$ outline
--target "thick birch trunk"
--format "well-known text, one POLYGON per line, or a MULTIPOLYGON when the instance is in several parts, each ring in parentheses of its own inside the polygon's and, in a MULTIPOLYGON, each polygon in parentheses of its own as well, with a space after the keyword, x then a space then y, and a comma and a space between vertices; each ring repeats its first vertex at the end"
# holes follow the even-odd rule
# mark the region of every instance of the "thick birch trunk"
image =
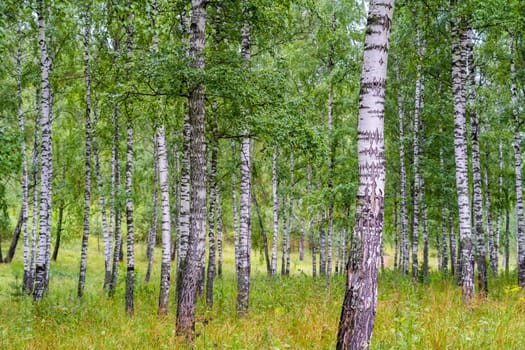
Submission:
POLYGON ((272 170, 272 185, 273 207, 273 230, 272 249, 271 272, 272 275, 276 275, 277 271, 277 251, 278 247, 279 217, 279 205, 277 187, 277 148, 273 151, 272 170))
POLYGON ((385 162, 384 153, 384 110, 386 77, 388 54, 388 42, 392 19, 394 1, 383 0, 379 1, 371 0, 369 10, 364 48, 364 55, 361 82, 358 134, 359 185, 357 197, 356 216, 351 252, 347 266, 347 280, 346 291, 341 314, 336 349, 369 349, 375 317, 377 300, 377 279, 380 249, 382 240, 384 205, 385 162))
POLYGON ((38 250, 36 258, 35 275, 35 284, 33 292, 33 298, 40 301, 48 287, 49 266, 51 233, 51 208, 52 186, 52 118, 51 114, 52 104, 52 94, 49 76, 51 69, 51 59, 48 54, 46 35, 45 22, 43 15, 44 8, 43 1, 39 0, 37 3, 38 27, 38 37, 40 53, 42 104, 41 110, 42 112, 41 120, 42 134, 42 161, 40 183, 41 188, 40 195, 40 220, 38 244, 38 250))
MULTIPOLYGON (((189 102, 191 133, 190 141, 191 155, 190 159, 191 167, 191 182, 192 186, 191 199, 191 218, 188 250, 183 267, 180 290, 177 308, 177 319, 176 323, 177 333, 192 338, 195 328, 195 314, 197 290, 202 269, 205 249, 206 215, 206 167, 205 156, 206 152, 205 135, 205 124, 204 83, 199 83, 190 91, 189 102)), ((206 18, 205 0, 192 0, 191 5, 192 10, 190 44, 190 57, 192 61, 192 67, 197 70, 204 70, 204 57, 206 18)))
POLYGON ((178 245, 177 272, 177 295, 179 296, 182 283, 182 274, 185 268, 187 253, 189 248, 190 222, 190 204, 191 182, 190 149, 190 142, 191 126, 188 112, 184 114, 183 141, 181 167, 180 196, 180 201, 178 223, 177 227, 178 231, 177 239, 178 245))
POLYGON ((80 269, 77 295, 79 298, 83 297, 87 267, 87 255, 90 226, 91 189, 91 79, 90 66, 89 39, 91 27, 91 13, 88 1, 86 4, 84 36, 83 40, 84 46, 84 52, 83 56, 84 62, 84 76, 86 85, 85 102, 86 123, 85 128, 85 183, 83 221, 83 232, 81 248, 81 254, 80 269))
POLYGON ((161 221, 162 243, 161 273, 160 280, 159 306, 158 311, 159 316, 167 314, 170 288, 171 260, 171 218, 170 211, 169 188, 169 179, 168 162, 166 141, 165 128, 163 123, 158 129, 157 134, 158 152, 159 181, 161 196, 161 221))
POLYGON ((525 227, 522 182, 521 165, 522 161, 521 150, 521 139, 519 127, 522 124, 519 118, 518 105, 518 100, 516 80, 516 75, 514 59, 514 36, 511 35, 511 40, 510 44, 511 52, 511 80, 512 108, 515 125, 514 143, 515 157, 516 203, 517 229, 516 235, 517 245, 517 258, 518 284, 521 288, 525 286, 525 244, 524 237, 525 227))
POLYGON ((157 229, 158 213, 158 199, 159 165, 158 136, 158 129, 155 125, 154 129, 153 146, 153 169, 154 177, 153 175, 152 210, 152 216, 150 228, 148 233, 147 242, 146 256, 148 263, 146 272, 145 277, 145 282, 148 283, 150 279, 153 262, 154 254, 154 248, 156 244, 157 229))
POLYGON ((465 89, 466 83, 466 66, 465 57, 466 37, 464 32, 461 28, 461 19, 454 20, 451 26, 452 46, 452 74, 454 105, 454 143, 456 170, 456 188, 458 201, 459 215, 459 231, 460 237, 462 270, 456 272, 460 273, 464 300, 469 303, 474 293, 473 249, 471 226, 471 218, 469 198, 467 138, 465 105, 466 107, 466 93, 465 89))

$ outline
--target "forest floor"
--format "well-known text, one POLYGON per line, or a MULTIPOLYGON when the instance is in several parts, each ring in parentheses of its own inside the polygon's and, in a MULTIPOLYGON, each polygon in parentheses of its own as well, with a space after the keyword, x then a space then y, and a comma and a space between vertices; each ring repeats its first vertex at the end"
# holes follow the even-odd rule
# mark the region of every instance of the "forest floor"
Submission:
MULTIPOLYGON (((107 298, 102 290, 103 268, 103 255, 93 240, 89 253, 85 297, 80 302, 76 295, 79 265, 80 245, 75 242, 64 245, 59 254, 58 261, 52 264, 49 294, 43 301, 35 303, 29 298, 21 295, 22 267, 20 250, 13 264, 0 264, 0 349, 334 349, 345 283, 343 275, 335 276, 329 281, 323 278, 312 279, 309 256, 304 262, 299 262, 297 255, 292 257, 292 277, 267 278, 264 263, 258 251, 252 254, 252 276, 249 315, 245 318, 238 318, 235 311, 236 285, 233 274, 233 250, 228 246, 225 253, 224 276, 215 281, 215 305, 209 309, 199 300, 196 328, 198 334, 193 345, 185 345, 184 341, 175 336, 175 304, 172 296, 169 315, 159 318, 157 314, 160 257, 156 254, 156 264, 150 284, 143 282, 146 267, 145 248, 141 244, 137 250, 137 280, 135 298, 135 313, 133 317, 126 316, 124 309, 124 265, 120 265, 121 277, 116 295, 111 299, 107 298)), ((514 276, 491 279, 488 298, 476 298, 468 307, 463 304, 459 287, 438 273, 432 273, 428 283, 414 283, 390 268, 380 274, 378 309, 371 349, 525 349, 525 292, 517 287, 514 276)))

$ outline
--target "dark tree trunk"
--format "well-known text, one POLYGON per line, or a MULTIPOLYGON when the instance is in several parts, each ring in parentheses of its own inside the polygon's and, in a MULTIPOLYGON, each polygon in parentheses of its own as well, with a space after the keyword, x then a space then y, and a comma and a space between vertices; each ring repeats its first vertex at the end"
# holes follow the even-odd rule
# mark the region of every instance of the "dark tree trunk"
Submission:
POLYGON ((58 211, 57 236, 56 241, 52 255, 52 261, 57 261, 58 254, 60 246, 61 241, 61 237, 63 222, 63 215, 65 207, 63 199, 62 201, 61 199, 58 211))
POLYGON ((23 217, 24 213, 23 212, 23 208, 21 208, 18 220, 13 235, 9 249, 6 256, 5 260, 0 260, 0 262, 10 263, 13 259, 15 254, 17 245, 19 240, 20 234, 22 230, 24 218, 23 217))

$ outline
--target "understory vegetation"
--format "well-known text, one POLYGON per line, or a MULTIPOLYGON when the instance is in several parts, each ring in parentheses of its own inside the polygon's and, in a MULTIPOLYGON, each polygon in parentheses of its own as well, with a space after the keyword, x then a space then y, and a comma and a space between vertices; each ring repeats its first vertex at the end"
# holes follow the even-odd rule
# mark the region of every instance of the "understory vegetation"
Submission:
MULTIPOLYGON (((77 255, 79 242, 67 242, 61 250, 57 262, 52 264, 48 297, 36 303, 21 294, 23 266, 20 256, 10 265, 0 264, 0 316, 3 321, 0 327, 0 349, 276 349, 333 349, 345 284, 344 275, 336 275, 329 281, 323 278, 310 278, 311 262, 307 255, 302 263, 296 255, 292 255, 291 276, 271 278, 266 275, 263 258, 258 252, 253 252, 253 273, 249 315, 245 318, 238 317, 235 311, 236 292, 233 269, 233 247, 225 246, 225 269, 223 277, 217 279, 215 286, 215 303, 212 309, 207 309, 203 297, 198 302, 195 343, 187 346, 184 339, 175 336, 175 303, 173 293, 170 297, 169 314, 165 317, 157 317, 157 311, 160 269, 156 266, 149 284, 143 283, 146 269, 145 246, 138 246, 136 304, 134 317, 127 317, 124 308, 125 280, 121 277, 115 297, 109 299, 102 290, 103 276, 98 272, 104 267, 103 250, 96 250, 97 240, 93 238, 89 258, 88 281, 84 298, 78 299, 76 293, 79 259, 77 255)), ((476 299, 466 307, 462 301, 461 289, 455 285, 453 276, 443 279, 440 273, 433 271, 427 284, 411 282, 389 266, 380 274, 378 307, 371 349, 525 349, 525 339, 516 335, 525 334, 525 292, 515 285, 515 273, 490 280, 489 293, 487 300, 476 299)))

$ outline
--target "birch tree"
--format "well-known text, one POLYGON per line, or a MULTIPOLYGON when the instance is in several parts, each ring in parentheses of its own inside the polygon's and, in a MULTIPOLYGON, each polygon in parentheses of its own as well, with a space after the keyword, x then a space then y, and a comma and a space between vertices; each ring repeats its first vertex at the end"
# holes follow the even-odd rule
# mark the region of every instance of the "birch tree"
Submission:
POLYGON ((392 22, 394 0, 372 0, 369 6, 361 81, 360 100, 358 124, 358 144, 359 184, 357 196, 356 216, 351 251, 347 267, 347 279, 345 295, 342 308, 337 339, 336 349, 369 349, 374 323, 377 300, 377 277, 383 226, 385 169, 384 146, 384 109, 389 36, 392 22))

